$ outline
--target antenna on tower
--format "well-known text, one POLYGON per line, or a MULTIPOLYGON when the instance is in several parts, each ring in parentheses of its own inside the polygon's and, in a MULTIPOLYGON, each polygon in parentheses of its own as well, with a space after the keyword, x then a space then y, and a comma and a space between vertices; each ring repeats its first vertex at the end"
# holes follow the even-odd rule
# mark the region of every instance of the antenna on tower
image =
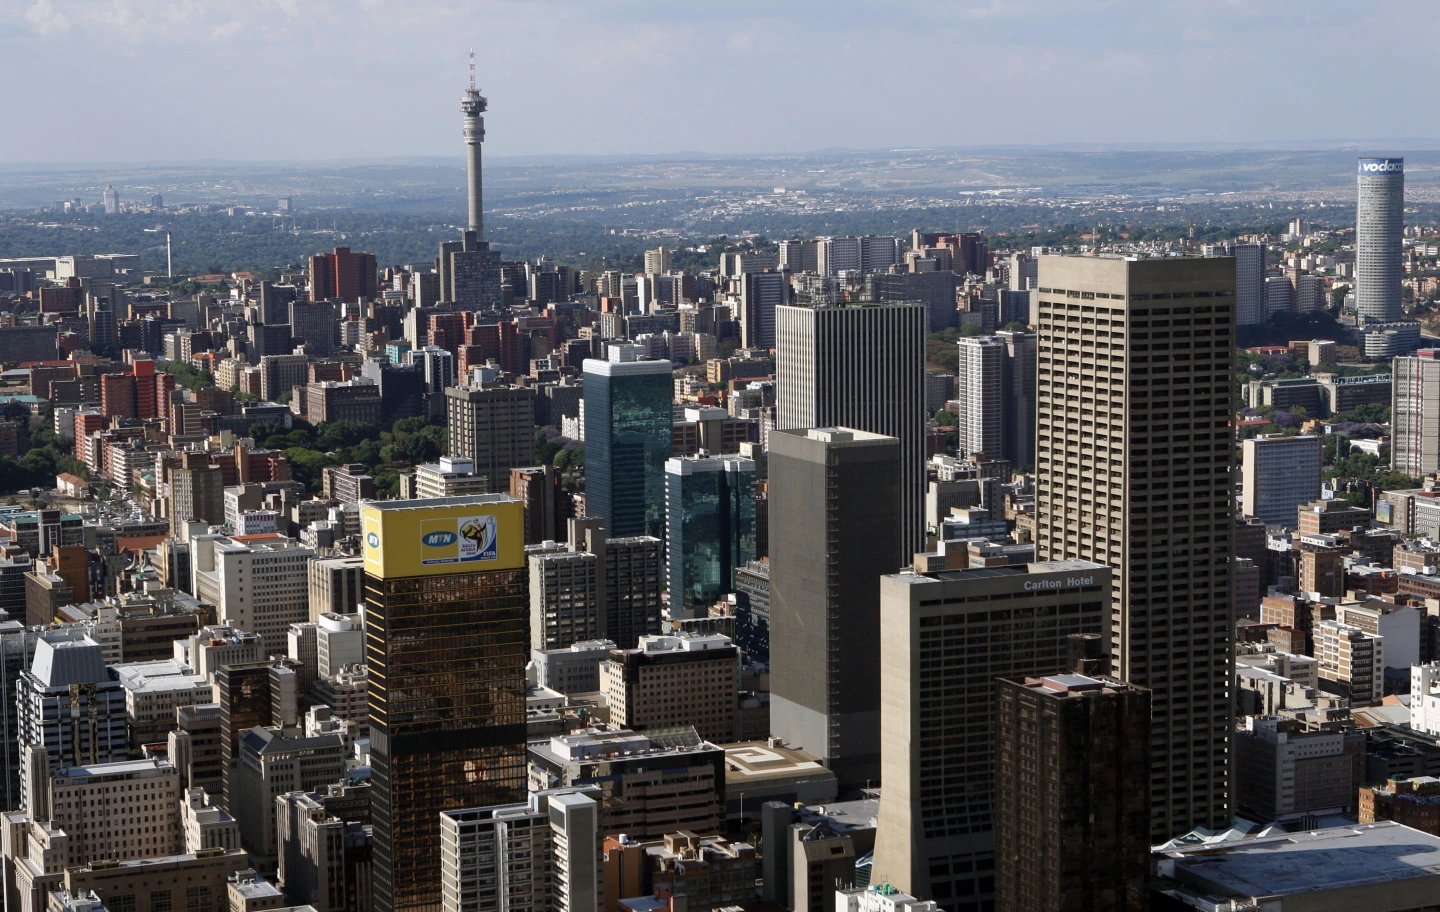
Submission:
POLYGON ((469 87, 470 91, 477 91, 476 78, 476 72, 475 53, 472 48, 469 54, 469 87))

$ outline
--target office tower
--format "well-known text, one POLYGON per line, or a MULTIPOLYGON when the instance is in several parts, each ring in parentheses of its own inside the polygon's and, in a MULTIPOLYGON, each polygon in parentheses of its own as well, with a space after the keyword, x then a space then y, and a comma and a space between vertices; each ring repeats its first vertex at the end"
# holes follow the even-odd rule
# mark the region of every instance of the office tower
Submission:
MULTIPOLYGON (((664 536, 664 463, 671 456, 673 380, 669 361, 629 361, 588 359, 584 361, 584 421, 586 452, 586 516, 601 518, 611 536, 664 536)), ((624 357, 612 348, 613 357, 624 357)))
POLYGON ((323 614, 348 615, 355 614, 363 602, 363 558, 355 556, 348 557, 318 558, 307 563, 308 620, 315 621, 323 614))
POLYGON ((367 253, 353 252, 347 247, 337 247, 329 254, 317 254, 309 257, 309 301, 316 302, 337 299, 348 301, 368 300, 377 297, 377 274, 375 256, 367 253))
POLYGON ((180 772, 182 788, 202 788, 208 795, 217 798, 223 794, 224 772, 222 754, 222 708, 217 702, 177 707, 175 728, 167 735, 167 755, 180 772))
POLYGON ((1035 556, 1042 561, 1077 559, 1107 563, 1115 570, 1111 590, 1117 677, 1153 691, 1151 822, 1154 843, 1197 828, 1229 825, 1228 756, 1232 673, 1233 431, 1234 264, 1229 258, 1135 259, 1045 256, 1039 260, 1035 556), (1097 347, 1098 332, 1108 332, 1109 350, 1097 347))
POLYGON ((777 310, 776 427, 780 429, 842 427, 895 437, 900 445, 901 524, 897 541, 900 560, 922 550, 924 526, 925 455, 924 372, 925 307, 917 303, 849 303, 819 306, 783 306, 777 310))
POLYGON ((449 809, 514 802, 523 795, 525 778, 525 666, 528 655, 522 504, 508 495, 366 503, 361 509, 366 575, 366 620, 372 745, 375 897, 377 912, 434 908, 434 887, 440 875, 438 813, 449 809))
POLYGON ((685 830, 700 833, 717 832, 723 824, 725 785, 725 750, 700 738, 691 725, 641 734, 621 729, 591 729, 532 743, 528 749, 530 791, 591 785, 602 789, 599 829, 601 836, 625 834, 637 840, 658 839, 669 833, 685 830), (605 771, 600 776, 597 762, 603 762, 605 771))
MULTIPOLYGON (((0 801, 7 810, 22 807, 21 776, 22 760, 20 752, 20 712, 16 697, 21 691, 22 673, 30 665, 35 645, 41 634, 37 628, 27 628, 21 618, 24 612, 23 608, 9 620, 0 621, 0 701, 4 701, 0 708, 0 801)), ((0 564, 0 579, 6 572, 0 564)))
MULTIPOLYGON (((327 300, 313 300, 308 302, 296 301, 290 304, 290 346, 305 345, 307 353, 314 358, 329 358, 337 351, 339 316, 335 303, 327 300)), ((343 297, 348 301, 360 297, 370 297, 375 294, 372 280, 372 289, 369 294, 334 295, 333 297, 343 297)), ((276 353, 290 353, 288 349, 276 353)))
POLYGON ((1394 471, 1417 477, 1440 471, 1440 349, 1421 349, 1412 356, 1397 357, 1393 361, 1391 463, 1394 471))
POLYGON ((180 799, 180 822, 185 852, 192 853, 206 849, 219 848, 230 850, 241 848, 240 828, 233 817, 213 803, 209 794, 201 787, 183 787, 184 773, 180 771, 182 793, 180 799))
POLYGON ((956 419, 959 438, 958 451, 961 457, 983 454, 992 458, 1002 456, 1005 423, 1007 416, 1013 423, 1024 417, 1010 414, 1002 392, 1006 345, 997 335, 960 338, 958 344, 959 356, 956 378, 956 419))
POLYGON ((192 571, 195 597, 216 607, 220 623, 261 636, 266 655, 285 655, 290 624, 308 622, 308 562, 316 557, 315 550, 277 534, 265 536, 242 536, 243 541, 221 536, 192 539, 192 571))
POLYGON ((600 666, 601 690, 606 694, 612 725, 636 731, 667 730, 690 724, 702 738, 717 744, 736 741, 740 652, 728 636, 714 635, 644 636, 635 649, 614 649, 600 666))
POLYGON ((1236 280, 1235 304, 1237 325, 1256 325, 1265 323, 1268 315, 1266 303, 1266 266, 1267 246, 1262 243, 1233 244, 1231 251, 1235 261, 1236 280))
POLYGON ((644 270, 647 275, 665 275, 671 271, 671 251, 662 246, 652 250, 646 250, 644 254, 644 270))
POLYGON ((167 760, 158 758, 82 764, 55 769, 48 767, 45 749, 33 746, 26 753, 27 779, 33 784, 34 800, 29 806, 30 836, 52 852, 58 849, 67 866, 107 860, 121 861, 178 854, 184 843, 178 811, 181 792, 177 770, 167 760))
POLYGON ((409 499, 472 495, 490 493, 490 485, 488 476, 476 473, 476 463, 471 457, 441 456, 438 463, 416 465, 414 474, 401 478, 401 497, 409 499))
POLYGON ((1005 344, 1005 358, 1002 371, 1002 408, 1005 418, 1000 456, 1017 469, 1033 467, 1035 462, 1036 347, 1038 338, 1034 332, 1018 330, 1001 330, 995 335, 1005 344))
POLYGON ((670 458, 666 463, 667 567, 670 619, 701 615, 711 604, 734 589, 734 570, 755 558, 755 463, 740 456, 670 458))
POLYGON ((962 903, 990 904, 995 888, 994 828, 996 790, 1015 785, 995 776, 996 679, 1056 674, 1070 667, 1068 637, 1073 634, 1097 634, 1105 641, 1109 610, 1104 598, 1112 577, 1108 568, 1088 561, 1068 560, 924 574, 908 572, 886 576, 880 583, 879 636, 867 641, 867 648, 879 654, 881 698, 882 791, 873 870, 907 893, 956 909, 962 903))
POLYGON ((880 656, 875 647, 880 638, 879 579, 909 562, 902 552, 901 444, 894 437, 843 428, 773 431, 769 440, 770 551, 771 733, 820 757, 845 786, 880 778, 880 656))
POLYGON ((309 359, 304 354, 287 354, 283 355, 267 355, 260 358, 259 368, 260 380, 260 394, 263 400, 272 401, 287 391, 293 393, 294 386, 306 384, 309 359))
POLYGON ((228 811, 238 823, 244 847, 250 852, 258 868, 273 871, 278 861, 276 796, 296 791, 312 791, 344 778, 346 749, 339 734, 327 734, 305 737, 294 734, 287 737, 280 728, 255 727, 241 734, 239 760, 234 777, 238 787, 230 799, 228 811))
POLYGON ((278 878, 287 902, 304 903, 320 912, 368 912, 374 907, 371 892, 373 837, 368 822, 368 797, 356 800, 345 794, 355 787, 347 785, 332 785, 323 792, 291 792, 277 797, 278 878), (353 816, 340 805, 363 804, 364 809, 353 816))
POLYGON ((18 722, 17 738, 22 764, 20 806, 27 807, 33 784, 27 781, 26 750, 32 747, 44 748, 52 770, 125 760, 129 749, 126 726, 125 692, 121 683, 108 674, 100 645, 73 628, 44 633, 36 643, 31 666, 21 673, 15 688, 18 722))
POLYGON ((1038 266, 1036 257, 1025 253, 1017 252, 1010 255, 1008 278, 1008 290, 1015 291, 1025 291, 1035 288, 1038 266))
POLYGON ((1321 441, 1319 437, 1307 435, 1291 437, 1276 435, 1264 435, 1242 441, 1242 508, 1244 515, 1258 518, 1269 524, 1292 527, 1296 524, 1298 508, 1320 499, 1321 441))
POLYGON ((532 648, 531 661, 534 666, 536 682, 539 686, 564 694, 594 693, 600 689, 600 665, 608 659, 609 653, 618 646, 612 641, 602 639, 576 642, 565 648, 547 649, 532 648))
POLYGON ((778 267, 792 273, 816 273, 818 269, 818 242, 814 240, 784 240, 779 242, 778 267))
POLYGON ((1294 299, 1294 290, 1289 280, 1282 276, 1269 276, 1264 279, 1264 290, 1265 312, 1267 318, 1277 315, 1288 315, 1293 311, 1294 299))
POLYGON ((488 492, 504 492, 508 487, 512 469, 533 465, 535 458, 535 392, 534 388, 511 386, 492 386, 480 388, 451 386, 445 389, 449 431, 447 448, 449 456, 474 460, 474 474, 484 476, 488 492))
POLYGON ((1070 673, 996 682, 995 739, 995 878, 998 908, 1015 912, 1142 912, 1149 908, 1149 802, 1148 798, 1150 706, 1149 691, 1125 683, 1070 673))
POLYGON ((559 539, 566 527, 565 523, 574 514, 574 502, 562 486, 561 474, 551 466, 532 466, 521 468, 512 468, 509 481, 509 494, 525 503, 525 541, 527 545, 559 539))
POLYGON ((601 895, 598 836, 599 790, 591 787, 530 792, 526 802, 510 805, 450 810, 440 814, 442 877, 439 887, 444 912, 501 912, 512 909, 530 909, 536 912, 595 912, 601 895))
POLYGON ((610 539, 598 519, 570 519, 568 544, 563 548, 552 542, 526 548, 530 586, 531 644, 536 649, 561 649, 581 641, 607 639, 630 649, 642 635, 659 633, 664 581, 664 542, 648 535, 610 539))
POLYGON ((740 318, 742 346, 747 349, 767 351, 776 345, 776 308, 787 303, 789 299, 789 274, 784 272, 755 272, 743 274, 741 285, 740 318))
POLYGON ((1357 170, 1355 285, 1357 313, 1362 322, 1391 322, 1402 319, 1402 240, 1404 228, 1404 158, 1359 158, 1357 170))
POLYGON ((530 644, 532 649, 548 650, 568 648, 576 642, 596 640, 603 635, 602 597, 601 588, 603 582, 598 555, 583 550, 538 545, 527 547, 530 609, 530 644))
POLYGON ((1383 636, 1367 633, 1358 627, 1332 619, 1318 622, 1314 630, 1314 646, 1318 667, 1318 675, 1323 689, 1346 696, 1355 707, 1379 701, 1384 695, 1385 665, 1383 636))
POLYGON ((485 138, 483 113, 487 110, 488 101, 479 91, 475 81, 474 57, 472 52, 470 63, 470 82, 462 97, 460 108, 462 113, 463 135, 467 148, 467 206, 468 212, 467 229, 476 232, 477 236, 483 239, 482 145, 485 138))
POLYGON ((172 531, 178 530, 187 520, 197 520, 210 524, 224 523, 224 483, 222 466, 211 464, 208 453, 187 451, 180 454, 180 466, 170 470, 170 518, 172 531))
POLYGON ((112 185, 107 185, 102 194, 102 201, 105 214, 110 215, 120 214, 120 205, 118 193, 112 185))

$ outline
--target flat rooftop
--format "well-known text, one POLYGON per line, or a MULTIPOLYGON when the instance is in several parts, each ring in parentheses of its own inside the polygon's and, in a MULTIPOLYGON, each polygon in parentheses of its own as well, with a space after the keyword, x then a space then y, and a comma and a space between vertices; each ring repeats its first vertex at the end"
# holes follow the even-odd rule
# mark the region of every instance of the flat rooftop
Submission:
POLYGON ((424 510, 440 507, 515 502, 520 502, 510 495, 497 493, 409 500, 366 501, 364 507, 388 512, 407 510, 424 510))
POLYGON ((1157 872, 1187 888, 1220 897, 1275 897, 1430 877, 1440 886, 1440 838, 1391 822, 1373 824, 1339 827, 1168 850, 1157 854, 1157 872))
POLYGON ((773 746, 764 740, 724 745, 727 771, 727 784, 740 780, 747 782, 762 782, 773 779, 786 780, 801 774, 806 776, 828 772, 815 756, 804 751, 783 746, 773 746))

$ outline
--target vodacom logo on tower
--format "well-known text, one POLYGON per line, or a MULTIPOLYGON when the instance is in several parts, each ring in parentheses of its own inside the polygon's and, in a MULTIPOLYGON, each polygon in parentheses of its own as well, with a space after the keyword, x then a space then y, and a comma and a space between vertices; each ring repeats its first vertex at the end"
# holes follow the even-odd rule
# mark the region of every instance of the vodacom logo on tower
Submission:
POLYGON ((1363 174, 1392 173, 1403 173, 1403 159, 1360 159, 1358 165, 1358 173, 1363 174))

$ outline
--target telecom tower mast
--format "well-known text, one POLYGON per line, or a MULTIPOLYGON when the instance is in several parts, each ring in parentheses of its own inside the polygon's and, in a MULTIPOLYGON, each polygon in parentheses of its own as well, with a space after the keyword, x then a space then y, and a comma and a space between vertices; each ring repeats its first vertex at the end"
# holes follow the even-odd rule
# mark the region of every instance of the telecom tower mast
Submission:
POLYGON ((483 113, 487 108, 487 100, 479 91, 476 84, 475 55, 473 50, 470 54, 469 73, 469 84, 460 104, 463 120, 463 131, 467 149, 468 193, 468 230, 475 232, 477 240, 483 240, 482 144, 485 136, 483 113))

